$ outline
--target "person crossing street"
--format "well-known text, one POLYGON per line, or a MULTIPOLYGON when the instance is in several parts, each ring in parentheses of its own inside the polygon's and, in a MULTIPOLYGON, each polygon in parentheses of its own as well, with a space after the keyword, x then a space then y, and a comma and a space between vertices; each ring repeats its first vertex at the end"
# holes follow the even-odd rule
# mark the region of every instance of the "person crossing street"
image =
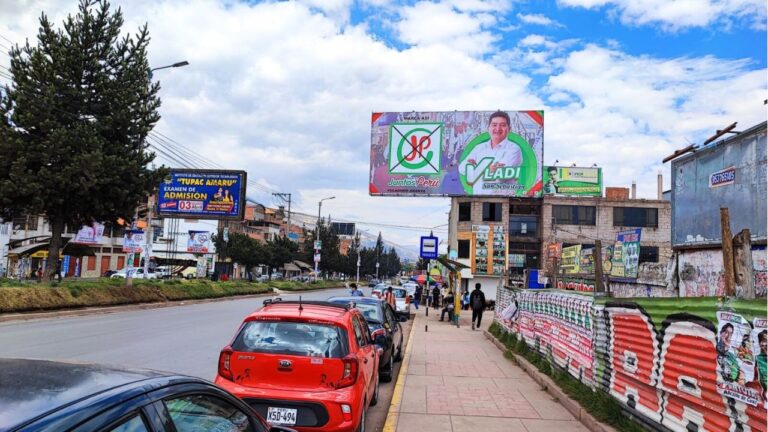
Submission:
POLYGON ((475 328, 480 328, 482 317, 483 312, 485 308, 486 302, 485 296, 481 289, 481 284, 476 282, 475 286, 475 290, 470 294, 470 305, 472 309, 472 330, 475 330, 475 328))

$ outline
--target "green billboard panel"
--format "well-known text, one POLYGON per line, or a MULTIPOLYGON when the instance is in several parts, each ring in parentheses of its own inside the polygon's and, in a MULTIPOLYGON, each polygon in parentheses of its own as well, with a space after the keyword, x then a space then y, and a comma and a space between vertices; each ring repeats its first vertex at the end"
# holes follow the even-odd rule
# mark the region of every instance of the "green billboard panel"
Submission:
POLYGON ((577 196, 593 196, 598 197, 602 196, 602 169, 597 167, 584 168, 582 167, 563 167, 547 166, 543 171, 543 194, 548 195, 577 196))

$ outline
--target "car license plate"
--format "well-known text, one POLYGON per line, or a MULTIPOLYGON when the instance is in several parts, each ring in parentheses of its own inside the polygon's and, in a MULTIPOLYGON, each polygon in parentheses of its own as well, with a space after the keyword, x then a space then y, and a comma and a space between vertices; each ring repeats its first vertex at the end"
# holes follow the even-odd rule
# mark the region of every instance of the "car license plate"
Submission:
POLYGON ((273 424, 292 425, 296 425, 297 413, 297 409, 293 409, 276 407, 268 407, 267 417, 266 420, 273 424))

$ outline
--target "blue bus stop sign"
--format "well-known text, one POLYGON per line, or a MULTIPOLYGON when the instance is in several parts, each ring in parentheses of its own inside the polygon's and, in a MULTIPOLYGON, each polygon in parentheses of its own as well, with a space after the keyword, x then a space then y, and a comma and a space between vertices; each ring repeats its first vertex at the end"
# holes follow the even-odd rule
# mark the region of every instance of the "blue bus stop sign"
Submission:
POLYGON ((422 236, 420 244, 420 257, 424 259, 436 259, 438 256, 438 241, 437 237, 431 236, 422 236))

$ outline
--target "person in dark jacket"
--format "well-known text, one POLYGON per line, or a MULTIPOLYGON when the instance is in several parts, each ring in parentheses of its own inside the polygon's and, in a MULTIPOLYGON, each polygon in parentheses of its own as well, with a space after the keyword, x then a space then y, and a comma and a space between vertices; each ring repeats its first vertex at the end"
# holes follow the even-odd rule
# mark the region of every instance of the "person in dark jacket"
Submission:
POLYGON ((446 295, 443 300, 444 306, 442 310, 440 321, 444 321, 445 314, 448 313, 449 321, 453 322, 455 304, 454 303, 455 300, 452 291, 448 291, 446 295))
POLYGON ((472 330, 479 329, 481 324, 482 316, 484 310, 486 305, 486 301, 485 296, 481 289, 481 284, 476 282, 475 286, 475 290, 470 294, 470 306, 472 309, 472 330))
POLYGON ((417 285, 416 290, 415 288, 413 302, 416 309, 417 311, 422 298, 422 293, 423 289, 421 285, 417 285))
POLYGON ((432 305, 435 310, 439 309, 440 299, 440 291, 439 286, 435 285, 432 290, 432 305))

